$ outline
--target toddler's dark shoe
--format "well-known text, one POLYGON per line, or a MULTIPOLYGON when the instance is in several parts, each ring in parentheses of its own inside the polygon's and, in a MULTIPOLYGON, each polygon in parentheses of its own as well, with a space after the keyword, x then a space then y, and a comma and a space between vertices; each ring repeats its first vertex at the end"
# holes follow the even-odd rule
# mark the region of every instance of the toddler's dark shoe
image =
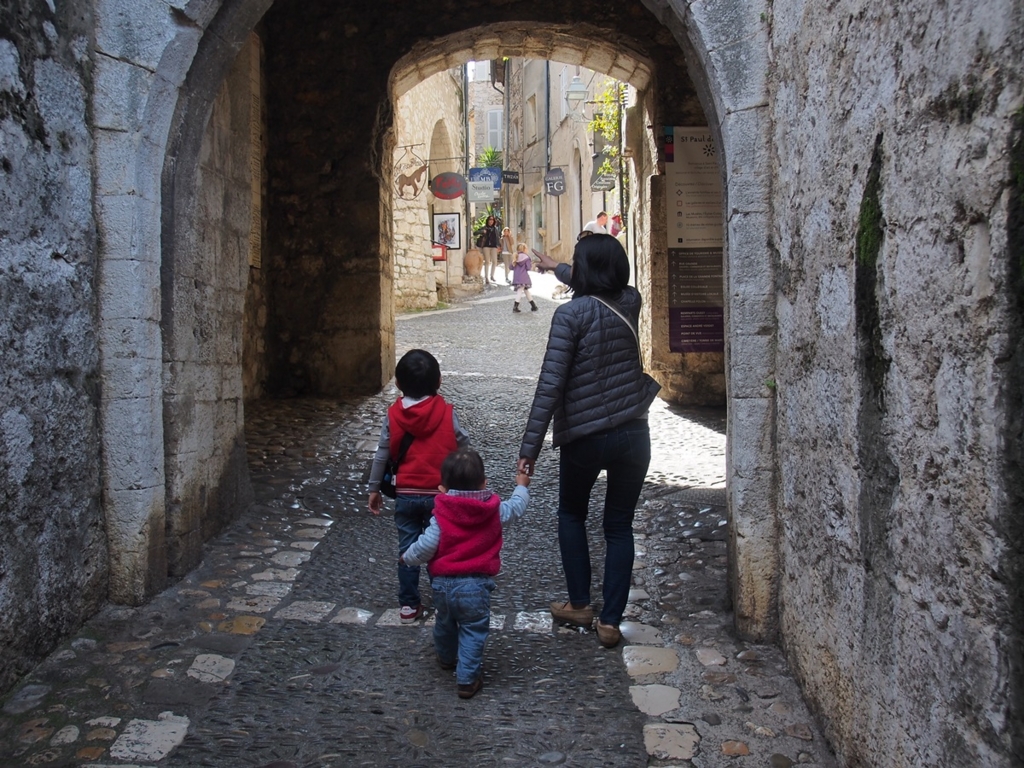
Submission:
POLYGON ((480 676, 472 684, 458 684, 457 688, 459 698, 466 699, 472 698, 483 687, 482 676, 480 676))
POLYGON ((457 665, 456 661, 444 661, 440 655, 436 655, 437 662, 441 669, 446 670, 454 670, 457 665))
POLYGON ((399 613, 399 619, 402 624, 411 624, 418 620, 423 615, 423 608, 421 604, 417 606, 402 606, 399 613))
POLYGON ((589 606, 582 608, 575 608, 567 601, 563 603, 555 601, 550 603, 550 611, 553 617, 557 620, 577 626, 588 628, 592 626, 594 618, 593 609, 589 606))

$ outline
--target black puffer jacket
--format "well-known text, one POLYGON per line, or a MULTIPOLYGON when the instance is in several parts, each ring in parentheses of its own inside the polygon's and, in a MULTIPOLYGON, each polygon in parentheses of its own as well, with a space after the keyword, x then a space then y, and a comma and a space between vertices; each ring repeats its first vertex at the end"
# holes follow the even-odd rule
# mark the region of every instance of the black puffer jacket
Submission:
MULTIPOLYGON (((556 448, 586 435, 604 431, 645 415, 661 386, 643 371, 634 334, 619 316, 592 296, 577 296, 556 309, 552 321, 548 343, 530 414, 520 450, 520 456, 535 460, 540 453, 549 424, 554 419, 553 443, 556 448)), ((641 298, 635 288, 628 287, 612 303, 636 325, 639 317, 641 298)), ((560 265, 555 274, 564 282, 568 279, 568 265, 560 265)))

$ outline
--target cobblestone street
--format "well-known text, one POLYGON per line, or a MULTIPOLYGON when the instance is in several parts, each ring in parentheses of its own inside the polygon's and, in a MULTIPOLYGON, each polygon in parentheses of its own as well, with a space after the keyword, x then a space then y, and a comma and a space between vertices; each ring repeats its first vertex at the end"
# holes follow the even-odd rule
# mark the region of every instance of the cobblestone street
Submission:
MULTIPOLYGON (((727 595, 724 410, 685 410, 657 401, 650 412, 654 458, 638 511, 635 577, 621 646, 602 649, 595 634, 553 624, 546 604, 566 597, 556 541, 557 452, 546 448, 538 462, 526 520, 506 531, 482 691, 470 701, 457 698, 454 674, 438 668, 431 643, 430 618, 406 627, 397 620, 396 536, 391 516, 367 511, 364 477, 386 407, 397 394, 391 385, 378 396, 347 401, 305 400, 264 401, 246 409, 248 450, 257 505, 208 546, 202 567, 140 609, 109 607, 16 687, 0 712, 0 766, 116 765, 293 768, 319 766, 612 766, 834 766, 834 761, 776 647, 747 645, 734 637, 727 595)), ((553 309, 548 278, 536 290, 540 311, 512 315, 512 293, 501 287, 447 310, 405 315, 397 320, 398 355, 416 346, 431 350, 441 362, 442 388, 482 454, 494 490, 507 499, 553 309)), ((603 545, 597 508, 591 521, 595 597, 599 599, 603 545)), ((429 607, 426 572, 420 582, 429 607)))

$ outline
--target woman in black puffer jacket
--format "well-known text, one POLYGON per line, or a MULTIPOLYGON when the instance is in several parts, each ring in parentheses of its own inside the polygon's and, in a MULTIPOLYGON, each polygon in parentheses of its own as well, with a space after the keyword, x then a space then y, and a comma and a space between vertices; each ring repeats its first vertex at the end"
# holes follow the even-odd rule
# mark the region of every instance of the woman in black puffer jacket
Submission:
POLYGON ((591 565, 585 525, 592 489, 601 470, 608 472, 603 524, 606 547, 602 608, 596 627, 601 644, 613 648, 622 638, 618 627, 628 598, 634 557, 632 519, 650 461, 650 437, 646 414, 660 387, 643 369, 636 331, 641 303, 639 292, 628 284, 629 263, 621 244, 610 235, 596 234, 581 238, 575 248, 572 266, 557 263, 541 254, 540 268, 554 269, 556 276, 573 290, 573 300, 555 309, 546 351, 520 453, 519 467, 531 475, 549 425, 553 420, 553 444, 560 449, 558 535, 569 600, 550 603, 553 618, 588 628, 595 618, 590 602, 591 565))

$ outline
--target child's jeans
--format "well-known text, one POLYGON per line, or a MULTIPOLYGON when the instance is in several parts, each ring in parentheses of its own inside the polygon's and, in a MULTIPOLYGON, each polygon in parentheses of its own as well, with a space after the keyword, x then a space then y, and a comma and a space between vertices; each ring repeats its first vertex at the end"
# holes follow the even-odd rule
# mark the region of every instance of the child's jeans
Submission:
POLYGON ((473 684, 481 674, 484 646, 489 633, 490 615, 490 596, 496 585, 492 577, 481 576, 437 576, 432 579, 433 596, 436 615, 434 631, 434 641, 436 653, 441 661, 447 663, 457 660, 457 684, 462 685, 473 684))
MULTIPOLYGON (((434 495, 413 496, 409 495, 398 495, 395 501, 395 522, 398 534, 400 555, 425 531, 431 520, 435 499, 434 495)), ((420 568, 399 563, 397 567, 399 587, 398 597, 400 606, 418 607, 422 602, 419 587, 420 568)))

